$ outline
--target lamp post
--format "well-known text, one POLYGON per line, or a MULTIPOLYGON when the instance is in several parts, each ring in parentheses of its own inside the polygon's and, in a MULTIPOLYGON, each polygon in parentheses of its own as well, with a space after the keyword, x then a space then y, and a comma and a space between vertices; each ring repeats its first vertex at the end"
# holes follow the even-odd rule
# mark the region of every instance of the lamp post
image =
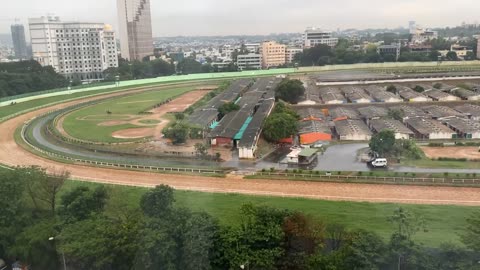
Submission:
MULTIPOLYGON (((63 264, 63 270, 67 270, 66 262, 65 257, 65 255, 63 251, 61 251, 63 264)), ((48 240, 53 242, 54 240, 59 239, 52 236, 51 238, 50 236, 48 240)))
POLYGON ((117 75, 115 77, 115 81, 117 88, 120 84, 120 77, 121 76, 117 75))

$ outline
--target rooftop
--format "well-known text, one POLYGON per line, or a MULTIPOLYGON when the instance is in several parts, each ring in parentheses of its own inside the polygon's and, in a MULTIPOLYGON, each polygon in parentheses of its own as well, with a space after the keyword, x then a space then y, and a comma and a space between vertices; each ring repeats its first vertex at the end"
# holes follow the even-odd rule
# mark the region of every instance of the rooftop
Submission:
POLYGON ((334 120, 340 118, 356 119, 360 119, 360 115, 359 114, 356 110, 352 108, 342 107, 337 107, 329 110, 329 114, 334 120))
POLYGON ((412 131, 401 122, 397 120, 389 119, 377 119, 371 121, 370 124, 375 131, 379 132, 383 130, 391 130, 395 132, 395 133, 410 134, 414 134, 414 132, 412 131))
POLYGON ((368 119, 379 118, 388 116, 389 112, 388 109, 387 109, 383 107, 373 106, 369 106, 367 107, 363 107, 358 109, 358 111, 362 117, 368 119))
POLYGON ((429 114, 432 118, 437 119, 441 119, 454 117, 458 116, 459 117, 463 116, 463 114, 451 108, 446 106, 433 105, 431 106, 423 107, 423 110, 429 114))
POLYGON ((451 118, 446 121, 446 124, 452 128, 459 131, 463 133, 479 133, 480 131, 480 122, 475 121, 473 120, 461 118, 451 118))
POLYGON ((419 133, 424 135, 428 135, 434 133, 447 133, 454 134, 455 132, 449 128, 438 121, 433 119, 419 118, 412 118, 407 120, 406 119, 406 123, 413 128, 419 133))
POLYGON ((340 136, 344 136, 361 134, 370 135, 372 134, 370 130, 364 122, 360 120, 353 120, 347 119, 349 120, 336 121, 335 123, 335 127, 337 132, 340 136))
POLYGON ((316 133, 324 133, 331 134, 331 131, 327 123, 323 121, 309 120, 308 121, 304 121, 300 122, 299 127, 299 134, 316 133))

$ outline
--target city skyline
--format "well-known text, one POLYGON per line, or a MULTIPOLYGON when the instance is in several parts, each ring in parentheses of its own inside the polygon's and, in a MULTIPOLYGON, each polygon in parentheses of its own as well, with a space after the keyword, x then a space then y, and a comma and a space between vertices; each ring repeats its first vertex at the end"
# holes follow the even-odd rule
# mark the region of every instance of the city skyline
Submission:
MULTIPOLYGON (((419 1, 409 0, 400 3, 388 0, 381 2, 370 0, 360 2, 351 0, 340 0, 333 3, 321 3, 317 1, 309 0, 297 1, 294 6, 288 0, 268 0, 260 2, 248 0, 233 4, 214 0, 203 1, 183 0, 172 3, 162 3, 157 0, 153 0, 151 4, 152 8, 153 37, 174 36, 256 35, 275 33, 301 32, 308 26, 316 26, 331 30, 353 28, 359 29, 408 27, 408 21, 415 20, 420 24, 429 27, 436 27, 455 26, 464 21, 472 23, 478 21, 479 16, 476 14, 480 4, 473 0, 460 0, 453 3, 449 2, 438 5, 438 1, 428 0, 419 1)), ((116 0, 101 1, 85 0, 79 5, 74 0, 51 0, 47 1, 21 0, 14 3, 4 3, 0 12, 0 33, 9 33, 10 25, 15 23, 15 18, 20 19, 21 24, 26 24, 28 17, 44 16, 49 13, 60 17, 64 20, 98 22, 110 24, 118 31, 116 0)))

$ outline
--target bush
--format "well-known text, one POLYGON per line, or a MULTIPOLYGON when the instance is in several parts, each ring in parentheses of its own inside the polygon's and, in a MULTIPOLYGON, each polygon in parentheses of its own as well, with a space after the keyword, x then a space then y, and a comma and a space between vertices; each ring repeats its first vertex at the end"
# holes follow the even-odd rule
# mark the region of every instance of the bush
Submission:
POLYGON ((266 172, 268 170, 262 169, 262 172, 266 172))
POLYGON ((431 142, 427 145, 430 147, 444 147, 444 143, 432 142, 431 142))
POLYGON ((270 172, 275 172, 275 168, 271 167, 270 170, 270 172))
POLYGON ((465 162, 469 160, 466 158, 455 158, 445 157, 441 157, 437 159, 440 161, 458 161, 465 162))
POLYGON ((374 173, 371 171, 369 172, 369 176, 373 176, 374 173))
POLYGON ((363 174, 363 172, 361 171, 357 173, 359 174, 357 175, 362 176, 363 174))
POLYGON ((448 171, 447 173, 446 171, 444 174, 445 177, 448 177, 449 175, 448 171))

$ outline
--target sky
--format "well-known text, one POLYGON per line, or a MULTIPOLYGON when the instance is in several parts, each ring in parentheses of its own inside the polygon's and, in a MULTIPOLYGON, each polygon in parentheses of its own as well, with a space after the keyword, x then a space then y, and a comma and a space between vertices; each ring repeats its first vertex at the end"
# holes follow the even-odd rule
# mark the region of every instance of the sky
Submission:
MULTIPOLYGON (((190 36, 235 35, 242 34, 249 35, 262 34, 303 32, 306 27, 313 26, 329 30, 353 28, 359 29, 408 27, 408 21, 415 20, 418 24, 428 27, 440 27, 460 25, 463 21, 471 23, 480 21, 480 0, 459 0, 453 1, 437 0, 278 0, 177 0, 151 0, 153 33, 155 37, 170 36, 190 36)), ((1 0, 0 11, 0 33, 10 33, 10 27, 16 17, 24 24, 28 24, 28 17, 38 17, 49 14, 60 16, 62 20, 71 21, 103 22, 112 25, 116 28, 117 23, 116 0, 1 0)))

